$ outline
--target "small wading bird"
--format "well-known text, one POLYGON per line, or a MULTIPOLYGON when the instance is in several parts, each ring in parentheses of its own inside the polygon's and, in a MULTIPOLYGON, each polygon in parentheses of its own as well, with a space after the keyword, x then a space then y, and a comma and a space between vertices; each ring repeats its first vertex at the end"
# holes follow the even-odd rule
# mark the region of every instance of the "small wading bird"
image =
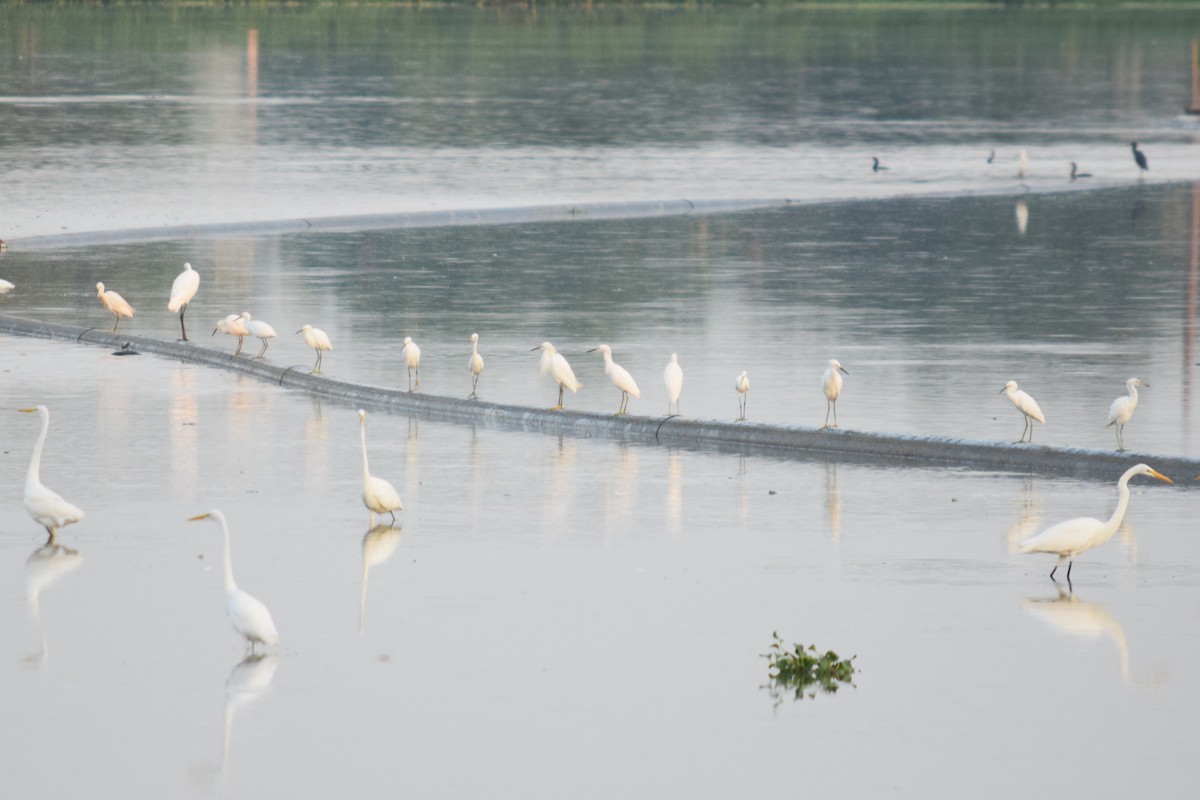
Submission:
POLYGON ((619 416, 627 413, 627 408, 630 394, 640 399, 640 392, 634 380, 628 371, 613 361, 611 347, 606 344, 601 344, 587 352, 600 352, 604 358, 605 366, 605 372, 610 378, 612 382, 622 393, 621 401, 618 410, 615 415, 619 416))
POLYGON ((116 333, 121 317, 132 318, 134 314, 134 309, 120 294, 111 290, 106 290, 104 282, 98 282, 96 286, 97 296, 105 309, 114 314, 115 318, 113 333, 116 333))
POLYGON ((393 524, 396 520, 394 512, 404 510, 401 499, 393 485, 384 479, 373 476, 369 473, 365 433, 365 410, 360 409, 358 413, 360 421, 360 440, 362 453, 363 475, 363 501, 370 513, 370 527, 375 527, 375 514, 390 514, 393 524))
POLYGON ((827 412, 823 429, 827 429, 831 427, 838 427, 836 411, 836 404, 843 386, 842 374, 849 374, 836 359, 830 359, 827 363, 827 367, 822 377, 822 387, 827 400, 827 412), (833 424, 829 425, 829 417, 832 410, 833 424))
POLYGON ((1131 145, 1132 154, 1136 164, 1139 168, 1141 172, 1148 171, 1148 160, 1144 152, 1138 149, 1138 144, 1135 140, 1131 145))
POLYGON ((1076 162, 1070 162, 1071 167, 1070 178, 1073 181, 1077 179, 1088 178, 1092 177, 1091 173, 1077 171, 1077 166, 1076 162))
POLYGON ((473 333, 470 338, 472 350, 469 362, 469 368, 472 378, 472 389, 468 399, 478 399, 477 392, 477 383, 481 374, 484 369, 484 362, 482 357, 478 352, 478 344, 479 336, 477 333, 473 333))
POLYGON ((1123 520, 1130 499, 1129 480, 1136 475, 1145 475, 1156 478, 1169 484, 1173 481, 1145 464, 1138 464, 1127 470, 1117 482, 1119 497, 1117 507, 1107 522, 1092 518, 1076 518, 1054 525, 1020 544, 1018 548, 1021 553, 1043 552, 1056 554, 1059 558, 1050 574, 1051 580, 1065 559, 1070 561, 1066 578, 1070 584, 1073 561, 1080 553, 1105 543, 1114 535, 1123 520))
POLYGON ((269 610, 262 602, 238 588, 234 580, 231 562, 229 529, 224 515, 218 509, 192 517, 188 521, 212 519, 219 523, 224 537, 224 581, 227 613, 235 630, 246 639, 253 654, 256 644, 275 645, 279 643, 279 636, 269 610))
POLYGON ((14 284, 4 279, 0 279, 0 295, 6 294, 10 291, 15 288, 14 284))
POLYGON ((1009 380, 999 392, 1005 394, 1018 410, 1023 414, 1025 426, 1021 438, 1015 443, 1024 443, 1026 439, 1026 433, 1028 433, 1028 441, 1032 444, 1033 419, 1045 425, 1045 417, 1035 400, 1026 392, 1018 388, 1017 382, 1009 380))
POLYGON ((872 157, 873 164, 872 168, 874 172, 885 171, 889 168, 883 165, 882 165, 877 157, 872 157))
POLYGON ((238 337, 238 344, 234 356, 239 355, 243 344, 244 333, 240 334, 237 332, 236 328, 240 327, 241 319, 240 315, 236 314, 230 314, 223 319, 217 322, 211 335, 214 336, 219 332, 238 337))
POLYGON ((414 392, 414 386, 413 380, 415 371, 416 379, 415 388, 419 388, 420 384, 419 375, 419 368, 421 352, 419 346, 409 337, 405 337, 402 350, 402 355, 404 356, 408 373, 408 392, 414 392))
POLYGON ((329 351, 333 349, 329 338, 323 330, 314 327, 309 324, 305 324, 295 334, 303 333, 305 342, 308 346, 316 351, 317 357, 313 368, 309 374, 319 374, 324 351, 329 351))
POLYGON ((1026 176, 1027 171, 1029 164, 1028 158, 1025 150, 1021 150, 1018 157, 1018 177, 1023 180, 1026 176))
POLYGON ((1128 395, 1116 398, 1111 404, 1107 420, 1106 426, 1115 426, 1116 437, 1119 451, 1124 451, 1123 438, 1123 428, 1131 419, 1138 403, 1138 396, 1137 387, 1149 388, 1149 385, 1136 378, 1129 378, 1126 383, 1128 395))
POLYGON ((679 399, 681 394, 683 382, 683 373, 678 361, 677 354, 672 353, 670 360, 664 370, 664 382, 668 399, 668 417, 679 415, 679 399), (673 405, 675 409, 675 415, 670 412, 673 405))
POLYGON ((200 280, 199 273, 195 271, 189 263, 184 264, 185 269, 175 279, 173 283, 168 304, 168 310, 173 313, 178 311, 180 316, 181 332, 181 341, 188 341, 184 319, 186 308, 197 292, 200 280))
POLYGON ((32 518, 47 529, 48 535, 47 544, 54 543, 57 529, 79 521, 83 518, 83 512, 43 484, 40 479, 40 463, 50 424, 50 415, 46 406, 40 405, 35 407, 18 409, 23 413, 36 413, 40 416, 42 425, 27 472, 23 501, 26 509, 32 518))
POLYGON ((269 343, 269 339, 278 337, 275 329, 269 324, 260 320, 252 320, 250 312, 243 312, 241 316, 241 323, 249 335, 259 338, 262 342, 262 347, 257 355, 253 357, 255 359, 260 358, 266 353, 269 343))
POLYGON ((745 421, 746 417, 746 410, 750 385, 747 372, 743 371, 737 377, 735 381, 735 389, 738 394, 739 406, 739 415, 736 421, 745 421))
POLYGON ((989 155, 986 160, 986 163, 991 164, 993 163, 995 156, 995 151, 994 149, 990 151, 989 155))
POLYGON ((563 402, 564 388, 569 388, 573 393, 577 393, 581 385, 575 376, 567 360, 556 349, 554 345, 548 342, 544 342, 531 350, 534 351, 541 350, 542 354, 540 362, 540 375, 550 374, 559 387, 558 402, 551 410, 563 410, 563 402))

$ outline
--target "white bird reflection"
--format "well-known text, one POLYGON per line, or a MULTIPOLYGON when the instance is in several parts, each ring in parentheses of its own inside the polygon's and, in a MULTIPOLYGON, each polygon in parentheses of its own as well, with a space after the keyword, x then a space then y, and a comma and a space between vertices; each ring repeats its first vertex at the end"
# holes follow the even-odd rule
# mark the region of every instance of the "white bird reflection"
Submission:
POLYGON ((234 666, 226 681, 223 743, 221 769, 222 778, 227 775, 234 717, 236 712, 260 696, 267 691, 274 677, 278 664, 278 655, 270 653, 258 653, 250 655, 234 666))
POLYGON ((1009 553, 1017 553, 1019 543, 1037 533, 1041 528, 1043 500, 1032 476, 1025 476, 1020 496, 1020 504, 1017 517, 1005 535, 1009 553))
POLYGON ((679 451, 673 450, 668 452, 667 471, 667 500, 666 498, 668 527, 672 534, 679 535, 682 531, 683 489, 683 478, 681 458, 679 451))
POLYGON ((400 525, 380 524, 372 528, 365 534, 362 545, 363 561, 361 583, 358 632, 362 634, 365 629, 365 613, 367 588, 370 569, 387 561, 393 556, 402 538, 403 529, 400 525))
POLYGON ((1018 233, 1023 236, 1026 233, 1029 219, 1029 208, 1025 201, 1018 201, 1015 208, 1015 214, 1018 233))
POLYGON ((835 541, 840 540, 841 530, 841 499, 837 473, 837 465, 833 463, 826 463, 825 468, 826 494, 826 508, 830 534, 835 541))
POLYGON ((1105 636, 1111 639, 1118 650, 1121 676, 1127 684, 1130 680, 1130 656, 1126 637, 1122 626, 1103 606, 1083 600, 1059 586, 1057 597, 1025 598, 1021 604, 1024 608, 1063 634, 1079 638, 1093 639, 1105 636))
POLYGON ((24 570, 27 600, 31 612, 41 637, 41 651, 36 657, 30 656, 27 660, 44 664, 48 659, 48 643, 40 609, 40 596, 42 591, 64 575, 78 569, 82 563, 82 557, 78 551, 55 543, 48 543, 33 551, 27 560, 24 570))

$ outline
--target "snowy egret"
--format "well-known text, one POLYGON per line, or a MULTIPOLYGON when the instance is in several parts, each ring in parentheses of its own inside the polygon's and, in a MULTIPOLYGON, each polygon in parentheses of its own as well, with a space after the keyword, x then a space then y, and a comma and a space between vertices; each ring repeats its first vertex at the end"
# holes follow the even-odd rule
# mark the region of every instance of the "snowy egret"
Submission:
POLYGON ((393 524, 395 520, 395 511, 404 509, 401 499, 393 486, 387 480, 372 476, 369 471, 365 435, 365 410, 359 409, 358 414, 360 421, 360 438, 362 453, 363 475, 363 501, 370 513, 370 526, 375 527, 375 514, 390 513, 393 524))
POLYGON ((1070 162, 1071 166, 1070 179, 1073 181, 1080 178, 1088 178, 1093 177, 1091 173, 1083 172, 1078 172, 1076 162, 1070 162))
POLYGON ((114 291, 106 290, 104 282, 98 282, 96 286, 98 298, 106 310, 114 314, 115 318, 113 333, 117 333, 120 317, 132 318, 134 314, 134 309, 121 295, 114 291))
POLYGON ((1132 154, 1135 162, 1141 171, 1148 171, 1148 160, 1144 152, 1138 149, 1138 144, 1135 140, 1131 145, 1132 154))
POLYGON ((738 393, 739 405, 739 416, 736 421, 744 421, 746 418, 746 410, 750 385, 747 372, 743 370, 735 381, 735 389, 738 393))
POLYGON ((478 352, 478 344, 479 336, 477 333, 473 333, 470 338, 472 352, 469 361, 469 370, 472 376, 472 390, 469 399, 477 399, 477 382, 484 368, 484 362, 482 357, 478 352))
POLYGON ((199 273, 195 271, 189 263, 184 264, 185 269, 175 279, 173 283, 168 304, 168 310, 173 313, 178 311, 180 315, 182 341, 188 341, 184 318, 186 308, 197 292, 200 280, 199 273))
POLYGON ((1021 180, 1025 178, 1029 164, 1028 158, 1025 150, 1021 150, 1018 157, 1018 176, 1021 180))
POLYGON ((278 644, 279 636, 269 610, 262 602, 238 588, 234 580, 231 562, 229 529, 225 518, 220 510, 212 511, 192 517, 188 521, 212 519, 220 524, 224 538, 224 582, 227 601, 227 611, 234 629, 248 641, 252 654, 256 644, 273 645, 278 644))
POLYGON ((408 390, 411 394, 414 390, 413 377, 415 371, 416 377, 415 388, 419 388, 420 384, 419 375, 419 367, 421 352, 419 346, 413 341, 411 337, 405 337, 403 345, 402 352, 407 366, 409 386, 408 390))
POLYGON ((1026 441, 1025 437, 1027 431, 1029 436, 1028 442, 1032 444, 1033 419, 1045 425, 1045 416, 1034 399, 1024 391, 1019 389, 1017 382, 1009 380, 999 392, 1006 394, 1009 399, 1024 416, 1025 425, 1021 437, 1017 443, 1022 443, 1026 441))
POLYGON ((616 416, 627 414, 627 407, 630 394, 640 399, 640 391, 629 372, 613 361, 611 348, 606 344, 601 344, 587 352, 600 352, 604 358, 606 375, 608 375, 613 383, 622 393, 621 402, 616 416))
POLYGON ((10 291, 15 288, 15 284, 3 279, 0 279, 0 295, 6 294, 10 291))
POLYGON ((1126 381, 1127 396, 1118 397, 1111 404, 1107 420, 1106 426, 1115 426, 1116 435, 1119 451, 1124 451, 1123 438, 1123 428, 1131 419, 1138 402, 1138 396, 1137 387, 1149 388, 1149 385, 1136 378, 1131 378, 1126 381))
POLYGON ((305 324, 296 333, 303 333, 305 343, 316 351, 317 357, 314 367, 309 374, 319 374, 323 356, 323 351, 330 351, 333 349, 329 338, 323 330, 314 327, 309 324, 305 324))
POLYGON ((548 342, 544 342, 531 350, 534 351, 541 350, 540 374, 550 374, 559 387, 558 404, 550 410, 563 410, 563 401, 564 387, 569 389, 576 394, 581 386, 565 357, 558 353, 554 345, 548 342))
POLYGON ((681 394, 683 382, 683 373, 678 361, 677 354, 673 353, 664 371, 664 381, 668 398, 668 416, 672 416, 670 407, 675 406, 675 415, 679 415, 679 399, 681 394))
POLYGON ((849 374, 836 359, 830 359, 827 363, 827 367, 822 377, 822 387, 827 400, 827 414, 822 429, 837 427, 836 403, 839 397, 843 384, 842 374, 849 374), (833 425, 828 424, 831 410, 833 415, 833 425))
POLYGON ((42 427, 36 443, 27 474, 24 492, 24 506, 33 519, 47 529, 49 535, 47 543, 53 543, 58 528, 80 521, 84 512, 44 485, 40 479, 40 464, 44 446, 49 431, 50 415, 46 406, 40 405, 35 407, 18 409, 24 413, 36 413, 41 417, 42 427))
POLYGON ((1067 575, 1069 583, 1074 558, 1085 551, 1105 543, 1115 534, 1125 515, 1130 497, 1129 480, 1136 475, 1144 475, 1156 478, 1169 484, 1174 482, 1146 464, 1137 464, 1126 471, 1117 482, 1119 497, 1117 507, 1108 521, 1104 522, 1094 518, 1076 518, 1054 525, 1020 544, 1018 548, 1021 553, 1043 552, 1057 554, 1059 559, 1049 575, 1053 581, 1056 570, 1063 561, 1070 559, 1067 575))
POLYGON ((882 165, 877 157, 872 157, 873 164, 872 168, 874 172, 885 171, 889 168, 882 165))
POLYGON ((259 338, 262 342, 262 347, 259 353, 253 359, 261 358, 267 350, 269 343, 269 339, 278 337, 275 329, 269 324, 261 320, 253 320, 249 312, 243 312, 241 316, 241 324, 249 335, 259 338))
POLYGON ((239 354, 242 346, 244 334, 240 335, 235 332, 235 324, 240 323, 241 317, 237 314, 230 314, 223 319, 217 322, 211 335, 215 336, 219 332, 238 337, 238 345, 234 354, 235 356, 239 354))

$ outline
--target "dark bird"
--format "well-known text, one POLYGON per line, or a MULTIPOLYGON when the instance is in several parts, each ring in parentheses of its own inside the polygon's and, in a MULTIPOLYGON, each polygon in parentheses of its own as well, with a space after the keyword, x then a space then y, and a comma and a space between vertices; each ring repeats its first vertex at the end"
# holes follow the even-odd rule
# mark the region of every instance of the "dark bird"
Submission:
POLYGON ((880 171, 884 171, 888 169, 888 167, 881 165, 877 157, 873 157, 873 165, 872 169, 876 172, 880 171))
POLYGON ((1092 173, 1081 172, 1077 172, 1077 167, 1076 162, 1071 162, 1071 169, 1070 178, 1072 181, 1078 178, 1088 178, 1092 177, 1092 173))
POLYGON ((1138 167, 1143 171, 1148 171, 1148 161, 1146 155, 1138 149, 1137 141, 1131 143, 1132 154, 1138 167))
POLYGON ((995 150, 991 150, 989 155, 987 159, 987 163, 989 164, 993 163, 995 156, 995 150))

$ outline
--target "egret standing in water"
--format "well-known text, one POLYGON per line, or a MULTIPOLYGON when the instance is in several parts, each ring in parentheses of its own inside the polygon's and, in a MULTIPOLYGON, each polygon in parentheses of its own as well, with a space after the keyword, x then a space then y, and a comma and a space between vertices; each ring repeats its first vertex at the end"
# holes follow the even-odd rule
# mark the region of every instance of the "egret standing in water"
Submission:
POLYGON ((1025 150, 1021 150, 1018 157, 1018 177, 1023 180, 1025 179, 1027 171, 1029 165, 1029 161, 1025 150))
POLYGON ((1130 499, 1129 480, 1136 475, 1145 475, 1156 478, 1169 484, 1173 481, 1145 464, 1138 464, 1127 470, 1120 478, 1117 485, 1119 498, 1117 507, 1107 522, 1092 518, 1076 518, 1054 525, 1020 544, 1018 548, 1021 553, 1043 552, 1056 554, 1060 557, 1049 575, 1053 581, 1056 570, 1063 561, 1070 559, 1066 580, 1070 583, 1073 560, 1082 552, 1105 543, 1114 535, 1123 520, 1130 499))
POLYGON ((246 639, 253 653, 256 644, 275 645, 279 643, 279 636, 269 610, 262 602, 238 588, 234 580, 231 562, 229 529, 224 515, 217 509, 192 517, 188 521, 212 519, 220 524, 224 538, 224 582, 227 601, 227 612, 234 629, 246 639))
POLYGON ((26 509, 33 519, 46 528, 48 535, 47 544, 54 543, 57 529, 82 520, 83 512, 43 484, 40 479, 40 463, 49 428, 50 418, 48 408, 42 404, 36 407, 18 409, 24 413, 36 413, 40 416, 42 425, 27 472, 23 501, 26 509))
POLYGON ((843 386, 842 374, 848 375, 847 371, 843 369, 839 361, 831 358, 827 363, 827 368, 822 377, 822 387, 827 400, 827 414, 822 429, 833 427, 838 427, 836 411, 836 404, 843 386), (831 410, 833 415, 833 425, 829 425, 829 418, 831 410))
POLYGON ((478 380, 484 368, 484 362, 482 357, 478 352, 478 344, 479 336, 477 333, 473 333, 470 338, 472 350, 469 362, 469 370, 472 376, 472 389, 468 399, 478 399, 476 390, 478 380))
POLYGON ((1001 390, 1024 416, 1025 425, 1021 437, 1016 443, 1024 443, 1027 431, 1029 437, 1028 441, 1032 444, 1033 419, 1045 425, 1045 417, 1035 400, 1026 392, 1018 388, 1017 382, 1009 380, 1001 390))
POLYGON ((1131 145, 1132 154, 1136 164, 1141 172, 1149 171, 1148 160, 1144 152, 1138 149, 1138 144, 1135 140, 1131 145))
POLYGON ((104 282, 98 282, 96 286, 98 298, 104 307, 116 317, 112 333, 116 333, 121 317, 132 318, 134 314, 132 306, 117 292, 110 290, 106 290, 104 282))
POLYGON ((373 476, 369 472, 365 434, 365 410, 360 409, 358 413, 360 421, 360 439, 362 454, 363 480, 363 501, 370 513, 370 528, 375 526, 375 514, 390 513, 393 525, 396 521, 395 512, 404 510, 401 499, 393 485, 384 479, 373 476))
POLYGON ((414 390, 413 377, 415 371, 416 377, 415 388, 419 388, 420 384, 419 375, 419 366, 421 353, 420 349, 412 339, 411 337, 405 337, 402 352, 407 366, 409 386, 408 390, 411 394, 414 390))
POLYGON ((253 320, 249 312, 244 312, 241 316, 241 321, 243 326, 247 331, 249 335, 259 338, 262 342, 262 347, 254 359, 260 358, 265 355, 269 344, 269 339, 278 337, 275 329, 269 324, 261 320, 253 320))
POLYGON ((683 373, 678 361, 677 354, 673 353, 664 371, 664 379, 668 400, 668 416, 672 416, 670 407, 675 406, 675 415, 679 415, 679 399, 681 394, 683 382, 683 373))
POLYGON ((184 318, 186 308, 197 292, 200 280, 199 273, 195 271, 189 263, 184 264, 185 269, 175 279, 173 283, 168 304, 168 310, 173 313, 178 311, 180 315, 182 341, 188 341, 184 318))
POLYGON ((548 342, 544 342, 531 350, 534 351, 541 350, 540 374, 550 374, 559 387, 558 404, 550 410, 563 410, 563 402, 564 388, 569 388, 573 393, 577 393, 581 385, 575 376, 568 362, 556 349, 554 345, 548 342))
POLYGON ((743 371, 737 377, 735 381, 735 389, 738 394, 739 406, 739 416, 736 421, 745 421, 746 417, 746 410, 750 385, 747 372, 743 371))
POLYGON ((1136 378, 1129 378, 1126 383, 1128 395, 1117 398, 1112 402, 1108 416, 1106 426, 1115 426, 1116 435, 1119 451, 1124 451, 1123 438, 1123 428, 1131 419, 1138 403, 1138 396, 1137 387, 1149 388, 1149 385, 1136 378))
POLYGON ((640 391, 629 372, 613 361, 611 348, 606 344, 601 344, 587 351, 590 353, 599 351, 603 356, 605 364, 605 372, 610 378, 613 383, 622 393, 621 403, 616 414, 618 416, 626 414, 630 394, 640 399, 640 391))
POLYGON ((305 343, 316 351, 317 359, 310 374, 319 374, 324 351, 329 351, 333 349, 329 338, 323 330, 314 327, 309 324, 305 324, 296 333, 303 333, 305 343))

